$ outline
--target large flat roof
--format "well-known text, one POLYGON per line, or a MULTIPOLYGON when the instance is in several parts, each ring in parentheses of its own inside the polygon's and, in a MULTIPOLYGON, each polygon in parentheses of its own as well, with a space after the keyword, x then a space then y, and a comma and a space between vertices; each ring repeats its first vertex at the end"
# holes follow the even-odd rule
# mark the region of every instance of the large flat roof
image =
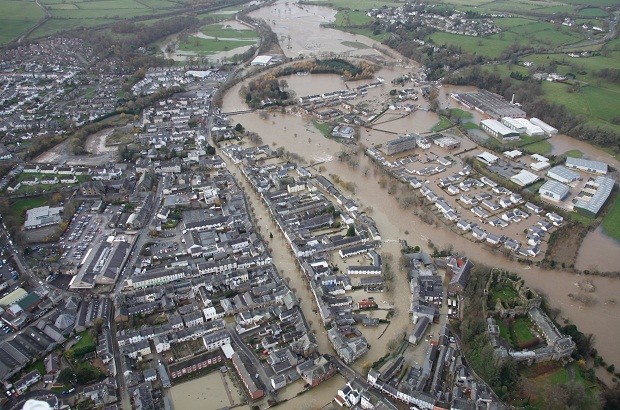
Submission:
POLYGON ((566 165, 569 166, 581 168, 585 168, 593 170, 596 172, 600 172, 607 173, 608 171, 608 166, 606 163, 599 161, 595 161, 578 158, 566 157, 566 165))
POLYGON ((596 178, 594 182, 597 186, 596 192, 594 194, 588 201, 581 199, 577 199, 574 206, 589 211, 596 215, 603 206, 611 194, 615 183, 614 179, 602 176, 596 178))

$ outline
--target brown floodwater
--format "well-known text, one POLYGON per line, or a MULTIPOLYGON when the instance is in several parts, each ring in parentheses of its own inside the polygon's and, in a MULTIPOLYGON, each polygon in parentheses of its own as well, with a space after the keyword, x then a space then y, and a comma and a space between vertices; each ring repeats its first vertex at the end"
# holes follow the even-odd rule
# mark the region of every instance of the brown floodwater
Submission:
POLYGON ((580 270, 597 270, 603 272, 611 272, 620 271, 619 257, 620 251, 620 243, 604 233, 603 226, 599 226, 597 229, 587 234, 577 255, 576 268, 580 270))
POLYGON ((263 19, 269 24, 274 33, 278 36, 282 50, 287 57, 314 56, 329 54, 364 55, 381 55, 371 46, 379 44, 368 38, 320 26, 335 21, 336 10, 325 6, 303 5, 287 0, 280 0, 270 5, 250 13, 251 17, 263 19))
MULTIPOLYGON (((478 245, 445 229, 423 223, 411 210, 404 210, 399 207, 396 200, 379 186, 381 174, 372 172, 376 167, 361 155, 358 169, 352 169, 333 158, 344 146, 333 140, 324 138, 307 119, 300 115, 276 113, 265 119, 261 119, 258 112, 235 116, 232 121, 241 123, 246 129, 259 133, 265 143, 274 146, 283 146, 286 150, 300 155, 309 162, 326 161, 321 164, 325 169, 324 175, 337 174, 345 181, 350 181, 356 184, 355 196, 363 206, 372 208, 370 214, 375 220, 384 240, 383 251, 392 253, 397 260, 399 249, 395 241, 406 238, 410 244, 418 244, 425 248, 428 238, 439 247, 450 246, 473 259, 494 266, 509 269, 521 275, 529 286, 547 295, 552 305, 562 310, 562 317, 573 322, 584 332, 596 334, 596 347, 608 363, 620 364, 620 351, 616 342, 620 336, 620 307, 613 302, 620 292, 620 281, 601 277, 590 277, 597 290, 592 295, 596 302, 587 307, 573 301, 569 295, 579 293, 577 282, 583 279, 576 275, 555 270, 544 270, 537 267, 526 267, 484 249, 478 245)), ((394 323, 388 328, 390 335, 383 336, 388 340, 401 332, 408 322, 407 312, 409 300, 408 287, 405 274, 395 275, 396 293, 393 298, 401 314, 399 320, 400 326, 394 323)), ((223 104, 224 111, 233 111, 246 108, 238 94, 240 84, 226 93, 223 104)), ((299 94, 312 90, 313 76, 304 76, 299 94)), ((420 123, 427 126, 433 123, 426 112, 420 123)), ((615 252, 610 258, 617 263, 620 259, 615 252)), ((424 131, 418 128, 410 131, 424 131)), ((321 82, 326 80, 321 75, 321 82)), ((459 88, 451 87, 452 91, 459 88)))

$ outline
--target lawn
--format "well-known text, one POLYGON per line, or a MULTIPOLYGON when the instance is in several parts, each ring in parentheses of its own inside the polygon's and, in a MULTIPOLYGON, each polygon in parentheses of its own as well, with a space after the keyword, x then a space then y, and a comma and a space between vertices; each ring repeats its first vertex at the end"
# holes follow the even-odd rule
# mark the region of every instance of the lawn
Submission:
POLYGON ((511 17, 507 18, 498 18, 493 21, 499 27, 506 29, 513 27, 526 25, 532 23, 532 20, 524 18, 516 17, 511 17))
POLYGON ((61 32, 81 28, 85 28, 97 26, 114 22, 116 20, 110 19, 56 19, 52 18, 36 29, 28 38, 41 38, 61 32))
POLYGON ((439 122, 432 127, 431 131, 438 132, 444 130, 453 126, 454 124, 446 117, 442 115, 440 116, 439 117, 439 122))
POLYGON ((255 31, 251 30, 240 30, 229 28, 227 28, 220 24, 212 24, 201 28, 201 32, 207 36, 222 39, 250 39, 254 40, 258 39, 258 35, 255 31))
POLYGON ((19 221, 21 226, 24 223, 25 219, 25 214, 26 210, 46 205, 47 203, 47 197, 43 196, 35 197, 21 199, 17 200, 11 204, 11 211, 12 215, 19 221))
POLYGON ((379 8, 383 6, 394 7, 398 6, 403 4, 396 1, 367 0, 328 0, 324 2, 326 5, 330 5, 336 8, 341 8, 355 10, 366 10, 374 8, 379 8))
POLYGON ((228 51, 237 48, 256 44, 256 41, 246 40, 231 40, 209 39, 205 39, 193 36, 191 36, 186 40, 179 43, 178 50, 194 52, 200 55, 207 54, 211 54, 223 51, 228 51))
POLYGON ((315 128, 320 131, 322 135, 323 135, 327 138, 331 138, 332 125, 328 123, 324 123, 313 120, 312 123, 315 128))
POLYGON ((517 346, 521 347, 526 346, 531 343, 536 339, 530 328, 532 324, 529 318, 524 317, 520 317, 515 320, 511 327, 511 333, 517 346))
POLYGON ((604 218, 602 223, 604 232, 611 237, 619 241, 620 241, 620 194, 616 193, 614 198, 611 198, 613 202, 609 208, 604 218))
POLYGON ((512 300, 518 297, 518 294, 514 287, 508 284, 498 283, 494 283, 491 289, 491 296, 493 300, 499 299, 502 301, 507 302, 512 300))

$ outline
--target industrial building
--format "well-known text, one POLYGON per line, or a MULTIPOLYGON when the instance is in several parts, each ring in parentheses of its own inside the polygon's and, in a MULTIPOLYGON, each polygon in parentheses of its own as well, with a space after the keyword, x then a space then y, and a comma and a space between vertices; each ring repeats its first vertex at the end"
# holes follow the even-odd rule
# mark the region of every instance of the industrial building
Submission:
POLYGON ((497 119, 504 117, 524 118, 527 114, 516 105, 508 102, 500 95, 484 90, 479 90, 481 91, 454 94, 450 95, 457 101, 469 108, 473 108, 482 113, 497 119))
POLYGON ((558 202, 564 200, 569 193, 570 190, 568 186, 560 182, 552 180, 547 180, 539 189, 539 193, 543 198, 558 202))
POLYGON ((259 55, 252 60, 251 65, 252 66, 265 66, 269 64, 273 58, 272 56, 264 55, 259 55))
POLYGON ((533 116, 530 120, 531 123, 541 128, 547 135, 552 136, 557 134, 558 130, 550 125, 539 119, 534 117, 533 116))
POLYGON ((481 129, 490 135, 501 141, 509 141, 518 140, 520 137, 520 133, 510 128, 498 121, 494 119, 487 119, 480 122, 481 129))
POLYGON ((518 118, 504 117, 501 119, 501 123, 513 130, 521 134, 525 134, 529 136, 541 136, 545 135, 544 130, 540 127, 531 123, 530 121, 524 118, 518 118))
POLYGON ((605 175, 608 171, 608 165, 604 162, 588 160, 585 159, 568 157, 565 164, 567 168, 576 169, 582 171, 596 174, 601 175, 605 175))
POLYGON ((409 150, 415 149, 416 145, 416 139, 421 138, 416 134, 407 134, 399 137, 393 140, 386 142, 383 146, 383 150, 386 155, 392 155, 409 150))
POLYGON ((574 204, 574 208, 578 211, 591 217, 595 217, 600 211, 611 194, 615 183, 613 179, 603 176, 599 176, 594 179, 587 182, 581 192, 575 199, 574 204))
POLYGON ((563 166, 559 165, 552 168, 547 172, 547 176, 555 180, 565 184, 569 184, 580 179, 580 175, 578 173, 571 170, 563 166))

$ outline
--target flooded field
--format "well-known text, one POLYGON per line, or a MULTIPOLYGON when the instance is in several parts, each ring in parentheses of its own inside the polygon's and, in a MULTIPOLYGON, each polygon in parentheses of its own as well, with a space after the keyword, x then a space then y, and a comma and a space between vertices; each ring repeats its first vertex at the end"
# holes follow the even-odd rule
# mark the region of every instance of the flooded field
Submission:
POLYGON ((245 400, 243 394, 233 382, 229 374, 224 374, 219 371, 214 371, 204 376, 175 385, 170 390, 175 410, 196 409, 218 409, 225 408, 242 404, 245 400))
POLYGON ((279 38, 281 47, 287 57, 292 57, 330 54, 365 55, 371 55, 380 56, 379 52, 371 48, 374 45, 381 46, 374 41, 364 36, 359 36, 341 31, 322 27, 321 25, 335 21, 336 10, 323 6, 303 5, 285 0, 279 0, 271 5, 250 13, 251 17, 263 19, 268 23, 273 31, 279 38), (354 43, 361 43, 367 48, 352 47, 349 42, 354 43))

